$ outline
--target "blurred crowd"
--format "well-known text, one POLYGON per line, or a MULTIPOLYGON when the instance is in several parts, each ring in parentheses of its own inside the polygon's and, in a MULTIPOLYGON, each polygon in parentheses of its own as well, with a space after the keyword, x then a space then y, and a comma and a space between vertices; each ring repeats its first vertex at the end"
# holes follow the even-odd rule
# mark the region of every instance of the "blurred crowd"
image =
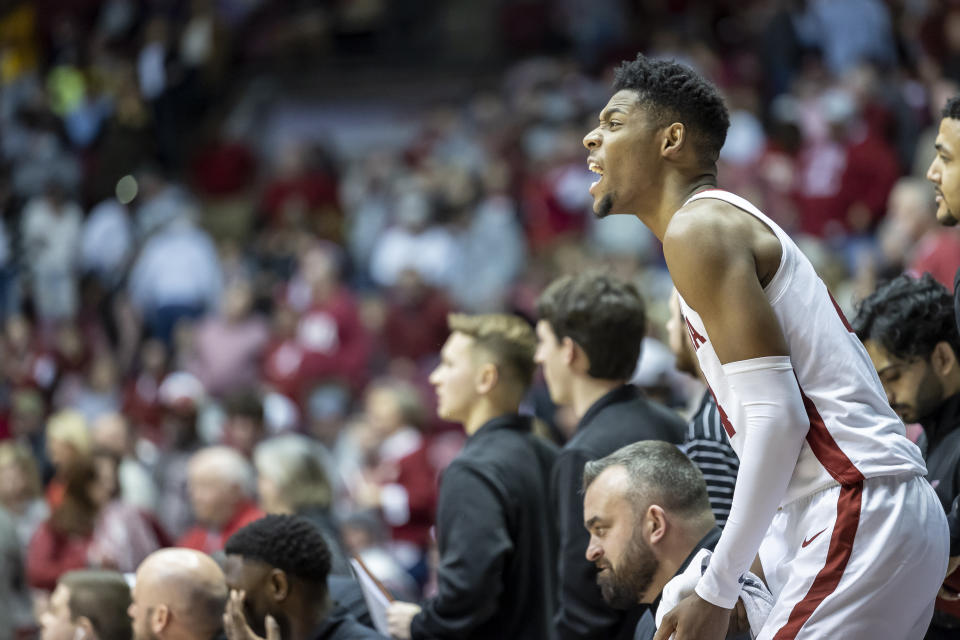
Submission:
MULTIPOLYGON (((960 90, 960 2, 921 0, 621 1, 465 3, 422 21, 434 2, 406 11, 387 2, 6 0, 0 4, 0 541, 26 559, 21 595, 40 599, 68 569, 103 566, 131 573, 150 552, 173 543, 213 553, 240 527, 268 512, 301 514, 318 523, 337 559, 356 552, 393 592, 412 600, 431 590, 430 554, 438 475, 462 447, 463 433, 436 418, 427 376, 437 361, 451 311, 511 311, 533 319, 536 296, 554 276, 600 265, 639 284, 653 320, 635 382, 676 408, 697 400, 661 345, 670 285, 656 241, 636 218, 593 219, 582 139, 608 97, 612 65, 640 50, 690 63, 722 88, 731 111, 731 127, 720 160, 720 185, 749 199, 798 239, 848 315, 877 282, 905 271, 928 272, 949 287, 960 258, 960 235, 935 225, 933 193, 924 180, 942 103, 960 90), (413 58, 397 62, 423 66, 420 82, 397 88, 386 66, 378 76, 391 91, 373 97, 340 92, 322 75, 403 51, 426 51, 437 32, 453 63, 413 58), (287 98, 320 107, 333 100, 343 128, 327 135, 266 136, 287 98), (411 117, 393 122, 348 117, 396 100, 411 117), (432 79, 460 74, 462 95, 427 101, 432 79), (351 144, 380 131, 390 143, 351 144)), ((526 404, 559 443, 570 434, 571 419, 552 407, 541 381, 526 404)), ((35 625, 31 606, 21 606, 18 627, 35 625)))

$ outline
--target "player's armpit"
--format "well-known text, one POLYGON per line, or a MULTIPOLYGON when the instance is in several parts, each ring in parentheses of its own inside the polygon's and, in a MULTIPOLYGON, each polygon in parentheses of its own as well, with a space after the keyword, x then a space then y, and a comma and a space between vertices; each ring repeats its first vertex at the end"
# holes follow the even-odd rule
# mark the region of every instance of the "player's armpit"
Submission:
POLYGON ((781 328, 762 288, 749 232, 743 225, 730 223, 729 216, 713 216, 708 209, 701 208, 692 212, 679 212, 670 223, 663 240, 664 255, 674 284, 683 300, 700 315, 720 362, 727 363, 767 356, 790 355, 781 328))

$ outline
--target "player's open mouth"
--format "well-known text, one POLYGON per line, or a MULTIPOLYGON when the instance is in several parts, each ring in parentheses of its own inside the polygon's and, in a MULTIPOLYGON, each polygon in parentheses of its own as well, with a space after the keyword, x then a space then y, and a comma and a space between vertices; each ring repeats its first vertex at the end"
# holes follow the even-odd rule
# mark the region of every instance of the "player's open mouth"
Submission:
POLYGON ((601 166, 594 161, 588 161, 588 169, 593 172, 599 174, 599 179, 592 183, 589 189, 589 194, 594 195, 595 188, 599 185, 603 178, 603 170, 601 166))

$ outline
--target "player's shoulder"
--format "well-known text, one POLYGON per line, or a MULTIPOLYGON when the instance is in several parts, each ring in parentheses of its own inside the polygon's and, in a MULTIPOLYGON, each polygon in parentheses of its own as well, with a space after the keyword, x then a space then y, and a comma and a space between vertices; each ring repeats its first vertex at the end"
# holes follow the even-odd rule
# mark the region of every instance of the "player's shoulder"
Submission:
POLYGON ((663 250, 668 262, 693 260, 706 263, 714 263, 718 266, 741 254, 745 255, 750 252, 751 238, 748 216, 731 204, 718 199, 703 198, 686 204, 673 215, 666 228, 663 239, 663 250))
POLYGON ((668 224, 664 237, 664 242, 700 240, 706 242, 718 243, 722 240, 743 235, 748 229, 748 221, 739 208, 725 201, 712 198, 704 198, 688 202, 674 214, 668 224))

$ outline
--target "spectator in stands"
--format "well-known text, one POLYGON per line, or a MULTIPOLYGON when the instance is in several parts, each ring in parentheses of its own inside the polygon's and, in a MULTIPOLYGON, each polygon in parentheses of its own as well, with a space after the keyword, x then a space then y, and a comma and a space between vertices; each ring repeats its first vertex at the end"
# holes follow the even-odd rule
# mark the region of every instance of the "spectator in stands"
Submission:
POLYGON ((292 279, 287 290, 286 302, 301 313, 296 330, 296 342, 302 349, 302 362, 298 370, 299 376, 315 383, 340 382, 355 390, 361 389, 367 378, 367 363, 369 355, 370 339, 360 318, 358 303, 354 295, 341 280, 338 250, 333 245, 319 244, 308 247, 300 257, 298 274, 292 279))
POLYGON ((560 543, 558 560, 559 606, 553 625, 560 638, 631 638, 642 611, 638 606, 626 612, 613 610, 604 603, 596 584, 597 568, 583 558, 589 536, 583 528, 583 505, 579 491, 585 462, 608 455, 626 445, 641 440, 661 440, 681 445, 685 430, 682 420, 672 411, 647 399, 637 387, 627 384, 639 359, 646 323, 644 303, 634 286, 606 275, 589 272, 581 275, 560 277, 547 288, 538 300, 537 349, 534 360, 541 365, 553 403, 570 407, 579 422, 571 439, 565 444, 552 470, 551 495, 555 510, 560 543))
POLYGON ((227 637, 231 640, 247 640, 250 629, 260 637, 267 637, 267 625, 272 624, 284 640, 374 640, 382 637, 371 629, 364 627, 348 612, 331 601, 327 580, 330 569, 330 555, 323 538, 315 527, 304 519, 289 515, 270 515, 249 524, 232 535, 226 545, 225 575, 231 594, 224 620, 227 637))
POLYGON ((928 272, 944 286, 951 287, 960 259, 960 236, 955 231, 939 226, 933 214, 936 208, 935 194, 925 182, 918 178, 902 178, 890 194, 887 217, 879 235, 880 245, 887 268, 886 273, 897 274, 905 269, 918 276, 928 272))
POLYGON ((27 203, 22 213, 21 234, 30 276, 31 291, 38 315, 45 323, 72 318, 76 312, 78 303, 77 288, 78 261, 83 213, 79 206, 69 198, 63 187, 52 182, 47 188, 45 195, 33 199, 27 203))
POLYGON ((84 460, 71 467, 66 477, 65 491, 60 504, 34 534, 29 543, 27 558, 27 575, 30 585, 38 589, 51 590, 60 576, 70 570, 88 567, 107 567, 131 573, 144 557, 161 546, 166 540, 150 521, 134 508, 115 500, 117 485, 115 476, 116 468, 113 460, 105 456, 98 462, 94 459, 84 460))
POLYGON ((114 571, 84 570, 68 572, 60 579, 51 597, 48 610, 41 618, 42 640, 131 640, 132 632, 128 610, 131 603, 130 590, 122 575, 114 571))
MULTIPOLYGON (((723 527, 729 514, 739 465, 739 459, 730 444, 723 425, 726 418, 722 416, 710 388, 705 388, 688 425, 683 447, 684 452, 698 467, 704 476, 710 501, 718 526, 723 527)), ((680 307, 678 295, 674 289, 669 302, 670 317, 666 326, 670 349, 675 357, 675 365, 678 370, 695 378, 706 387, 680 307)))
POLYGON ((180 548, 168 548, 154 552, 143 561, 137 570, 129 612, 133 628, 133 640, 212 640, 222 634, 222 619, 228 595, 225 577, 219 565, 209 556, 198 551, 180 548))
POLYGON ((430 459, 428 446, 421 432, 424 422, 424 409, 417 388, 400 380, 385 379, 371 383, 366 392, 364 427, 369 448, 366 452, 365 466, 353 488, 359 507, 377 510, 391 529, 391 552, 404 567, 422 581, 426 578, 425 555, 430 543, 430 530, 434 522, 437 498, 437 473, 430 459))
POLYGON ((389 630, 395 638, 416 640, 433 637, 484 638, 550 638, 555 578, 555 533, 548 500, 549 472, 556 458, 556 448, 531 433, 531 420, 516 413, 533 377, 536 336, 525 320, 516 316, 496 314, 471 316, 455 314, 449 320, 451 335, 441 351, 441 362, 429 377, 437 393, 439 417, 462 424, 469 438, 462 452, 445 470, 440 488, 437 523, 439 561, 437 595, 421 605, 393 602, 388 611, 389 630))
POLYGON ((653 616, 663 588, 670 579, 682 573, 697 551, 703 548, 713 549, 720 536, 710 505, 702 475, 693 463, 675 446, 664 442, 644 441, 626 446, 601 459, 587 462, 583 474, 583 523, 590 535, 585 557, 598 567, 597 581, 604 599, 609 605, 621 609, 634 607, 639 603, 648 604, 632 638, 651 640, 656 632, 653 616))
POLYGON ((47 453, 55 471, 54 477, 48 484, 45 494, 51 509, 55 509, 60 503, 65 487, 65 480, 73 467, 90 456, 92 445, 89 429, 82 414, 71 410, 65 410, 52 415, 47 422, 46 433, 46 441, 47 453))
POLYGON ((320 530, 331 553, 331 573, 342 575, 352 575, 337 523, 331 508, 333 501, 333 490, 329 479, 330 455, 319 442, 299 434, 287 434, 268 439, 256 446, 253 457, 257 475, 258 491, 261 510, 271 514, 295 514, 311 522, 320 530))
POLYGON ((216 446, 202 449, 191 457, 188 468, 188 484, 190 501, 197 524, 179 539, 177 545, 209 553, 220 551, 228 538, 240 528, 264 515, 254 502, 255 480, 253 467, 240 453, 228 447, 216 446))
POLYGON ((223 427, 223 443, 237 450, 249 459, 253 457, 254 449, 266 434, 264 422, 264 406, 258 394, 251 389, 234 393, 226 397, 223 406, 226 415, 223 427))
POLYGON ((135 439, 125 415, 118 413, 107 413, 99 418, 93 423, 92 436, 95 447, 101 451, 108 452, 120 460, 118 474, 121 501, 147 512, 154 513, 157 507, 157 486, 147 467, 135 456, 135 439))
POLYGON ((190 212, 182 212, 177 217, 167 223, 146 241, 131 269, 128 286, 130 298, 135 307, 143 316, 150 334, 167 344, 171 344, 175 327, 181 319, 196 319, 209 310, 216 309, 221 297, 223 286, 221 269, 217 252, 209 235, 194 224, 190 212))
POLYGON ((197 427, 199 409, 205 398, 203 387, 191 374, 177 371, 165 377, 157 392, 159 404, 162 408, 160 453, 155 470, 158 488, 158 506, 157 515, 166 531, 176 538, 184 534, 191 525, 193 516, 191 512, 187 485, 188 465, 193 454, 202 446, 197 427))
MULTIPOLYGON (((14 640, 21 637, 27 637, 32 630, 33 622, 31 596, 26 579, 23 554, 24 545, 19 538, 16 521, 0 506, 0 623, 0 640, 14 640)), ((0 484, 4 480, 0 476, 0 484)))
MULTIPOLYGON (((863 301, 852 325, 863 342, 884 387, 891 406, 906 423, 919 422, 925 430, 918 443, 924 455, 930 480, 947 513, 960 511, 960 411, 960 334, 957 329, 950 293, 928 273, 918 279, 903 275, 880 287, 863 301)), ((946 638, 952 636, 960 625, 960 604, 955 599, 947 600, 940 597, 927 638, 946 638)), ((952 562, 945 586, 956 592, 960 586, 960 572, 956 572, 956 563, 952 562)), ((960 549, 951 549, 951 556, 960 555, 960 549)))
POLYGON ((197 377, 212 396, 221 397, 243 392, 254 386, 258 379, 261 359, 267 346, 269 331, 266 321, 252 311, 253 293, 250 283, 245 281, 236 281, 227 286, 224 293, 219 314, 208 316, 197 325, 193 333, 192 349, 187 362, 187 369, 197 377))
POLYGON ((49 515, 49 507, 43 497, 40 478, 35 461, 29 449, 21 444, 3 441, 0 445, 0 508, 8 514, 14 522, 20 542, 20 546, 25 548, 36 529, 49 515))

